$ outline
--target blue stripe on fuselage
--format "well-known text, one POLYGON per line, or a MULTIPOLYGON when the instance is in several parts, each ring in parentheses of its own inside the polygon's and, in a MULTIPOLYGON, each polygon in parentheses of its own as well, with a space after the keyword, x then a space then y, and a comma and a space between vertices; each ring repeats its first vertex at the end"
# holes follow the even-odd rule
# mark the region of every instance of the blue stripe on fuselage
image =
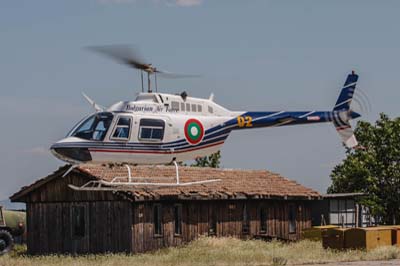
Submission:
POLYGON ((170 150, 178 151, 188 149, 195 147, 200 147, 218 142, 226 139, 229 135, 222 135, 222 136, 214 138, 210 140, 203 141, 197 145, 189 145, 182 146, 166 147, 162 144, 154 145, 148 145, 144 146, 140 145, 136 145, 129 143, 123 144, 116 142, 100 142, 96 141, 84 142, 78 142, 64 143, 54 144, 51 148, 92 148, 96 149, 109 148, 124 150, 152 151, 172 151, 170 150))
POLYGON ((248 126, 241 127, 237 126, 231 129, 242 129, 273 126, 286 125, 308 124, 315 123, 328 122, 333 120, 333 112, 327 111, 278 111, 274 112, 247 112, 240 116, 245 117, 251 117, 251 126, 247 127, 248 126))

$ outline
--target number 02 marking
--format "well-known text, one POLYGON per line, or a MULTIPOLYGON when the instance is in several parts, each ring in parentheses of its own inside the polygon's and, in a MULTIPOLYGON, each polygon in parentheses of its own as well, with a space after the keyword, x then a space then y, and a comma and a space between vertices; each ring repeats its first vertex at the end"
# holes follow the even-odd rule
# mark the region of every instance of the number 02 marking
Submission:
POLYGON ((252 121, 252 117, 250 116, 238 116, 237 119, 238 125, 240 128, 247 127, 251 127, 253 126, 252 121))

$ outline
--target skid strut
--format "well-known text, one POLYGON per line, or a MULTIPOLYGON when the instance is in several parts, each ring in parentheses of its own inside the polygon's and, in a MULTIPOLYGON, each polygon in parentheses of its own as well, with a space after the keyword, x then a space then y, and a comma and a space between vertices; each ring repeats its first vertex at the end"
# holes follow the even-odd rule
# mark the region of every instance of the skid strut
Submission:
POLYGON ((88 182, 80 187, 76 186, 70 184, 69 187, 74 190, 83 191, 96 191, 109 190, 113 191, 130 189, 136 186, 147 187, 145 186, 154 187, 179 187, 195 185, 204 184, 221 181, 221 179, 215 179, 203 180, 188 182, 180 182, 179 169, 178 165, 175 160, 174 162, 176 174, 175 178, 175 182, 164 182, 134 181, 137 180, 142 180, 152 178, 150 177, 132 177, 131 173, 132 173, 131 169, 129 165, 124 165, 127 169, 128 173, 128 177, 114 177, 111 181, 97 180, 93 180, 88 182))

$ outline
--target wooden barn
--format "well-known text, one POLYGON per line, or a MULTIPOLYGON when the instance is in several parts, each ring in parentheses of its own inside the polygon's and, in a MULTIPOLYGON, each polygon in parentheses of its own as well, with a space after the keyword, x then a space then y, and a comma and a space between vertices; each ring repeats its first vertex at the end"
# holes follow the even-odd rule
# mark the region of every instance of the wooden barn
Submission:
MULTIPOLYGON (((292 240, 298 240, 302 229, 311 227, 311 205, 314 199, 320 198, 319 193, 274 173, 258 170, 237 170, 185 167, 180 167, 180 179, 185 182, 203 179, 222 179, 218 182, 182 187, 165 187, 161 188, 137 187, 129 187, 121 188, 116 191, 78 191, 70 189, 69 184, 80 186, 91 180, 102 180, 109 181, 116 176, 127 176, 127 168, 120 166, 105 165, 101 166, 85 165, 74 169, 67 176, 62 177, 69 166, 65 166, 53 173, 20 190, 11 197, 12 202, 25 202, 27 209, 28 253, 33 254, 92 253, 119 252, 136 253, 150 251, 169 246, 177 246, 202 236, 232 236, 244 239, 259 237, 292 240)), ((175 168, 167 166, 156 166, 152 167, 132 167, 132 176, 148 177, 163 180, 175 177, 175 168)))

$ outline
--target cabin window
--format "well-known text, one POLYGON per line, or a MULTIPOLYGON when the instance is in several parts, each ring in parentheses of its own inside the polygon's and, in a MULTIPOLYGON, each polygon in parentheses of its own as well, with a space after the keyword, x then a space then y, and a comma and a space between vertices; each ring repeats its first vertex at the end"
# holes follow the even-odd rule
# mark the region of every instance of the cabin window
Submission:
POLYGON ((159 141, 163 139, 164 133, 165 123, 163 120, 155 119, 142 119, 140 120, 139 131, 139 138, 140 140, 151 141, 159 141))
POLYGON ((92 116, 88 118, 83 122, 79 126, 71 135, 72 136, 84 139, 91 140, 95 140, 102 141, 106 135, 109 128, 113 118, 113 114, 104 112, 103 113, 99 113, 92 116))
POLYGON ((181 111, 185 111, 185 103, 182 102, 181 105, 181 111))
POLYGON ((177 235, 181 235, 182 233, 182 206, 181 204, 178 204, 174 205, 174 234, 177 235))
POLYGON ((208 111, 209 113, 213 113, 213 108, 210 106, 208 106, 208 111))
POLYGON ((329 222, 330 224, 339 225, 343 225, 347 227, 355 227, 356 225, 356 206, 354 200, 348 200, 350 199, 344 200, 333 199, 329 200, 329 222))
POLYGON ((83 206, 73 206, 72 211, 72 233, 74 238, 81 238, 85 237, 86 230, 85 215, 85 207, 83 206))
POLYGON ((290 204, 292 205, 289 205, 289 218, 288 216, 289 222, 289 233, 296 233, 296 209, 294 204, 290 204))
POLYGON ((112 136, 113 139, 124 140, 128 140, 130 135, 131 119, 131 118, 121 116, 123 117, 119 117, 118 120, 116 127, 112 136))
POLYGON ((259 210, 260 227, 260 233, 267 233, 267 211, 265 207, 261 207, 259 210))
POLYGON ((188 103, 186 103, 186 111, 189 112, 190 112, 190 104, 188 103))
POLYGON ((171 103, 171 110, 175 111, 179 111, 179 102, 173 101, 171 103))
POLYGON ((201 105, 197 105, 197 108, 198 112, 202 112, 202 106, 201 105))
POLYGON ((197 110, 197 105, 196 104, 192 104, 191 109, 192 107, 192 112, 196 112, 197 110))
POLYGON ((243 206, 243 210, 242 227, 242 232, 243 234, 247 234, 249 233, 250 225, 250 219, 248 211, 247 204, 244 204, 243 206))
POLYGON ((212 236, 216 235, 217 233, 217 217, 215 209, 215 207, 210 206, 209 215, 209 235, 212 236))
POLYGON ((155 236, 159 236, 162 235, 162 209, 160 204, 155 204, 153 210, 153 216, 154 234, 155 236))

